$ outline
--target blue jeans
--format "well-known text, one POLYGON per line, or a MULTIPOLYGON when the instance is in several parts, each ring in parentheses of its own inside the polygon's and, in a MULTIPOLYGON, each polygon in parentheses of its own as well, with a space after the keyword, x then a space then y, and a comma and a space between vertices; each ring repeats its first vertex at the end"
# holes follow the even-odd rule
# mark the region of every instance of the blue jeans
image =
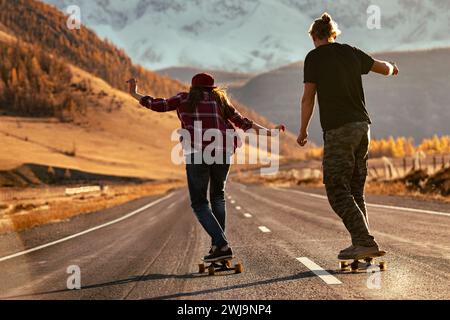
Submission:
POLYGON ((224 162, 224 164, 209 164, 203 163, 195 164, 192 160, 191 164, 186 164, 187 179, 191 202, 191 206, 199 222, 212 239, 212 245, 216 246, 220 248, 228 244, 225 234, 226 215, 225 196, 225 187, 230 167, 229 161, 224 162), (207 197, 208 188, 209 184, 209 191, 211 207, 207 197))

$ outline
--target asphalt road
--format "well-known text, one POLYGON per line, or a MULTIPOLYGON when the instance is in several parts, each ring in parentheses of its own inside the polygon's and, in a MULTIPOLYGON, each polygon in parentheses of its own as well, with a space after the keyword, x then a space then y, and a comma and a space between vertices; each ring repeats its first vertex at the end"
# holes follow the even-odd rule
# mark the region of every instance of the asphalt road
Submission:
POLYGON ((450 299, 450 216, 438 212, 450 212, 450 206, 444 205, 437 211, 399 209, 386 207, 369 207, 372 231, 383 248, 390 253, 382 259, 388 263, 388 271, 375 273, 343 273, 338 270, 337 252, 349 245, 349 238, 339 219, 331 211, 326 199, 319 195, 305 194, 298 190, 286 190, 230 183, 228 187, 228 222, 227 233, 236 254, 236 260, 244 264, 245 272, 239 275, 229 274, 210 276, 197 274, 200 258, 208 251, 209 239, 195 219, 190 207, 186 190, 178 190, 161 199, 147 198, 70 221, 34 229, 20 234, 11 234, 0 238, 0 298, 5 299, 450 299), (67 290, 68 266, 79 265, 81 276, 81 290, 67 290), (27 253, 22 252, 59 239, 63 240, 27 253))

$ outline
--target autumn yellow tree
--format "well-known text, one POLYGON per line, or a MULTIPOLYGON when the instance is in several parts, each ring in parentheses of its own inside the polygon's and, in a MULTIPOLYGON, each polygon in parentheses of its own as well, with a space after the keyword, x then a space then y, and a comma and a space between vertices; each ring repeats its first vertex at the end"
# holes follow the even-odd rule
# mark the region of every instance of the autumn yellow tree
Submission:
POLYGON ((18 86, 18 79, 17 70, 16 68, 12 68, 10 72, 10 74, 9 87, 10 87, 14 88, 18 86))
POLYGON ((434 135, 432 138, 424 139, 420 145, 419 144, 418 150, 422 151, 428 154, 441 154, 448 153, 450 152, 449 143, 450 137, 446 135, 446 136, 439 137, 438 135, 434 135))

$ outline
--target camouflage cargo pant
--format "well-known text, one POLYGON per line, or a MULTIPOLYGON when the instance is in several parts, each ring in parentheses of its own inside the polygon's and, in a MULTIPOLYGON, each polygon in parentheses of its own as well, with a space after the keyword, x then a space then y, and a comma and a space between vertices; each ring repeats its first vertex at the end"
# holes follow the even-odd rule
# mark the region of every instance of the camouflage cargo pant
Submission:
POLYGON ((324 156, 323 160, 324 182, 326 189, 329 202, 332 208, 343 221, 344 225, 350 233, 352 238, 352 244, 362 246, 372 246, 377 245, 369 230, 369 224, 364 195, 364 188, 368 171, 368 154, 370 138, 370 125, 366 122, 354 122, 324 133, 324 156))

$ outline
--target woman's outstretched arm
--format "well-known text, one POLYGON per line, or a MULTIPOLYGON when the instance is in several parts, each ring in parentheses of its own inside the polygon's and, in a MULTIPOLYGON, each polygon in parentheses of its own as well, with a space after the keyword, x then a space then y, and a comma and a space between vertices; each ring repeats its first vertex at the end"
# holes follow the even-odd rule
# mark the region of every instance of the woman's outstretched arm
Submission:
POLYGON ((153 111, 158 112, 166 112, 175 110, 179 107, 181 103, 182 98, 178 95, 168 99, 164 99, 160 98, 156 99, 150 96, 146 96, 139 93, 138 92, 137 80, 133 78, 127 81, 129 87, 129 92, 132 97, 139 101, 142 106, 153 111))
MULTIPOLYGON (((245 131, 252 129, 258 134, 260 134, 264 133, 268 136, 272 136, 272 132, 271 129, 265 127, 249 119, 244 117, 232 106, 230 106, 230 110, 231 116, 230 114, 229 120, 237 127, 245 131)), ((274 129, 280 131, 285 131, 285 126, 283 125, 279 125, 274 128, 274 129)))
POLYGON ((285 126, 283 125, 279 125, 277 126, 273 129, 269 129, 257 123, 253 123, 252 128, 254 130, 259 134, 264 133, 268 136, 272 136, 272 130, 275 130, 277 130, 283 132, 285 131, 285 126))
POLYGON ((145 96, 138 93, 137 90, 137 80, 133 78, 127 81, 127 82, 129 86, 129 92, 131 96, 140 102, 145 96))

